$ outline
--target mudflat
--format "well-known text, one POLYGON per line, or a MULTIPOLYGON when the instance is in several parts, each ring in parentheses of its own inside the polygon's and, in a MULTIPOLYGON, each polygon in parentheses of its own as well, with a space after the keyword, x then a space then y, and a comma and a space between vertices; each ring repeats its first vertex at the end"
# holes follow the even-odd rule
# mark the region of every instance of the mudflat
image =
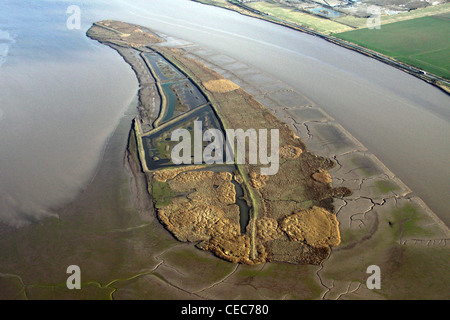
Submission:
MULTIPOLYGON (((141 112, 135 123, 132 135, 136 140, 133 150, 138 155, 156 206, 157 216, 166 228, 180 241, 196 243, 196 247, 213 252, 217 256, 234 263, 255 264, 274 261, 308 264, 319 264, 330 255, 330 247, 340 245, 340 235, 332 198, 351 194, 350 189, 343 187, 333 188, 331 179, 326 170, 335 166, 334 161, 313 155, 288 126, 279 120, 250 94, 231 81, 193 59, 187 57, 179 50, 158 46, 163 40, 153 33, 146 35, 142 27, 111 21, 103 21, 95 24, 88 32, 88 36, 116 49, 125 56, 131 56, 124 51, 134 51, 135 60, 128 59, 134 70, 140 70, 137 74, 142 85, 149 72, 155 80, 157 94, 160 98, 159 111, 157 118, 148 117, 152 112, 141 112), (193 128, 198 120, 206 124, 207 128, 224 129, 277 129, 280 135, 279 152, 280 162, 278 172, 272 176, 260 174, 262 165, 248 161, 252 154, 247 154, 244 164, 236 164, 234 172, 199 171, 188 166, 181 169, 171 162, 169 150, 174 146, 169 142, 171 130, 183 128, 193 128), (244 197, 250 210, 248 226, 241 226, 233 179, 244 191, 244 197), (188 92, 173 87, 174 81, 183 81, 188 92), (203 102, 194 104, 189 99, 190 94, 203 102), (144 47, 140 42, 140 38, 147 42, 144 47), (172 84, 169 94, 166 84, 172 84), (148 70, 139 68, 145 64, 148 70)), ((150 105, 147 96, 139 95, 142 105, 150 105)))
MULTIPOLYGON (((269 113, 268 120, 278 124, 284 123, 298 137, 287 135, 288 140, 299 144, 280 149, 293 168, 302 157, 318 154, 328 168, 331 158, 336 165, 332 168, 317 170, 311 176, 316 183, 322 185, 332 182, 332 190, 341 187, 352 190, 352 194, 344 197, 336 194, 315 208, 316 215, 307 215, 312 208, 297 211, 293 200, 291 213, 284 221, 258 215, 254 220, 257 230, 267 232, 253 233, 257 240, 275 238, 281 234, 290 240, 283 242, 286 250, 262 264, 230 263, 232 257, 247 257, 247 253, 236 255, 225 255, 220 259, 209 251, 196 249, 194 244, 177 239, 160 222, 157 210, 171 205, 175 192, 189 189, 193 177, 207 177, 195 184, 211 199, 218 195, 215 186, 222 189, 223 206, 233 206, 237 216, 232 183, 238 199, 236 184, 261 193, 271 184, 256 171, 241 175, 247 167, 237 171, 219 168, 189 167, 187 171, 176 172, 171 167, 145 170, 138 150, 133 112, 123 119, 109 143, 97 173, 92 182, 73 203, 57 211, 60 215, 20 229, 1 226, 0 253, 0 297, 12 299, 231 299, 238 297, 249 299, 390 299, 409 298, 448 299, 449 232, 420 199, 412 195, 409 189, 375 157, 318 106, 284 84, 225 56, 194 45, 172 48, 165 41, 157 42, 134 35, 137 48, 110 43, 127 60, 139 62, 131 64, 139 74, 141 89, 136 105, 139 115, 142 132, 152 132, 154 122, 161 114, 161 99, 156 83, 137 49, 148 46, 162 46, 161 53, 169 58, 173 48, 178 57, 207 70, 213 70, 241 88, 224 81, 209 83, 209 87, 221 94, 241 90, 260 102, 269 113), (328 213, 334 215, 339 225, 340 245, 330 248, 326 257, 316 265, 297 260, 292 263, 274 262, 303 257, 295 253, 296 245, 306 242, 313 246, 321 245, 321 238, 302 230, 328 213), (82 272, 82 291, 71 291, 66 288, 66 268, 73 264, 79 265, 82 272), (367 267, 378 264, 382 273, 381 289, 370 290, 366 285, 367 267), (163 186, 152 190, 149 174, 153 182, 163 186), (245 185, 236 178, 249 179, 245 185)), ((213 95, 201 81, 186 73, 214 105, 213 95)), ((177 122, 161 121, 160 132, 177 122)), ((174 113, 175 118, 186 111, 180 104, 174 113)), ((211 120, 220 116, 211 109, 206 115, 211 120)), ((330 233, 329 245, 336 244, 336 233, 330 233)), ((154 148, 162 154, 167 152, 165 148, 154 148)), ((182 64, 173 60, 179 71, 182 64)), ((191 229, 185 235, 192 236, 191 229)), ((238 236, 250 234, 239 232, 238 236)))

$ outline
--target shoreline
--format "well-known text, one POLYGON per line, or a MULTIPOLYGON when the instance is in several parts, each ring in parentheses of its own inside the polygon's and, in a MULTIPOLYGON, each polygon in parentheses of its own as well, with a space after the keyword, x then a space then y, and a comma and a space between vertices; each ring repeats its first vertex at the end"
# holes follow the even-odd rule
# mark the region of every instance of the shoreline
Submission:
MULTIPOLYGON (((116 300, 139 299, 234 299, 238 296, 247 299, 301 300, 306 299, 439 299, 448 293, 449 234, 444 235, 427 215, 416 207, 420 200, 400 197, 401 190, 395 190, 396 194, 373 194, 374 187, 369 183, 378 181, 384 174, 366 162, 368 151, 363 149, 349 153, 350 147, 341 141, 326 144, 320 139, 332 131, 323 130, 336 124, 323 113, 318 106, 273 106, 272 112, 283 119, 302 136, 310 149, 325 148, 324 153, 338 153, 335 159, 337 166, 330 172, 337 185, 354 180, 355 194, 349 199, 335 201, 337 216, 341 224, 343 243, 319 266, 269 262, 258 266, 228 263, 208 252, 199 250, 192 244, 179 243, 161 224, 151 212, 146 210, 144 198, 142 210, 135 208, 135 187, 148 194, 144 183, 137 183, 127 167, 139 173, 140 169, 127 152, 132 116, 126 122, 122 117, 120 129, 108 145, 97 175, 86 191, 67 207, 59 219, 49 219, 19 230, 8 228, 0 241, 0 279, 4 288, 0 292, 0 299, 110 299, 116 300), (77 263, 82 269, 82 291, 66 289, 66 267, 77 263), (374 263, 382 269, 382 290, 367 290, 365 269, 374 263), (358 156, 359 162, 353 163, 348 155, 358 156), (414 279, 414 290, 411 290, 411 279, 414 279), (332 149, 337 145, 343 145, 341 149, 332 149)), ((199 47, 191 46, 188 54, 200 56, 199 47)), ((239 77, 247 79, 243 74, 233 70, 239 77)), ((138 174, 140 181, 145 183, 145 177, 138 174)), ((251 84, 258 85, 253 79, 251 84)))
MULTIPOLYGON (((189 118, 189 114, 203 108, 204 104, 210 105, 221 129, 238 127, 251 128, 258 124, 264 127, 276 128, 280 130, 282 148, 296 148, 301 151, 294 156, 283 153, 279 173, 269 179, 260 180, 258 172, 259 165, 237 164, 234 178, 242 187, 251 206, 250 220, 245 234, 236 235, 234 229, 231 234, 223 233, 224 243, 219 236, 205 235, 196 240, 194 235, 181 236, 179 230, 172 227, 180 213, 168 218, 164 216, 166 211, 175 206, 177 201, 172 202, 163 209, 157 206, 158 200, 154 201, 159 219, 177 239, 192 239, 187 242, 197 242, 197 247, 211 251, 220 257, 230 261, 248 264, 263 263, 282 248, 264 247, 268 245, 273 246, 271 237, 265 240, 258 239, 267 232, 259 221, 268 221, 269 225, 278 223, 275 219, 282 220, 299 210, 310 210, 312 215, 316 215, 331 225, 329 232, 333 232, 328 240, 316 240, 324 243, 323 247, 313 242, 295 244, 309 248, 296 253, 292 252, 290 257, 272 259, 282 262, 285 258, 294 263, 308 263, 317 264, 327 256, 329 243, 336 246, 339 242, 338 231, 334 235, 335 218, 332 197, 344 197, 351 193, 349 189, 342 187, 333 188, 327 179, 314 178, 314 174, 327 175, 326 170, 334 166, 333 161, 312 154, 287 126, 275 117, 249 94, 238 86, 224 92, 207 89, 205 83, 220 81, 228 81, 218 74, 175 51, 160 44, 163 40, 149 33, 148 37, 153 40, 146 45, 137 45, 136 42, 147 35, 142 33, 143 27, 110 20, 96 23, 87 33, 89 37, 113 48, 121 55, 125 55, 124 60, 133 64, 141 89, 152 84, 153 96, 160 96, 160 106, 141 100, 154 110, 159 109, 156 119, 144 115, 134 120, 134 130, 137 140, 138 154, 149 184, 154 188, 155 180, 166 183, 167 179, 163 180, 153 177, 159 174, 166 174, 164 170, 187 171, 186 174, 195 173, 189 169, 172 168, 148 170, 153 167, 148 163, 149 159, 146 154, 150 151, 145 147, 144 138, 152 139, 150 133, 159 129, 159 122, 163 117, 167 108, 161 87, 161 79, 157 76, 161 71, 161 63, 169 74, 180 73, 208 98, 197 107, 174 116, 173 120, 189 118), (280 200, 271 200, 270 191, 276 185, 284 183, 280 180, 290 175, 285 171, 292 167, 301 175, 292 181, 293 185, 304 191, 291 196, 289 189, 281 191, 280 200), (151 52, 155 52, 170 65, 158 60, 158 73, 149 65, 148 56, 151 52), (248 253, 229 254, 235 249, 222 249, 223 245, 238 245, 243 242, 248 253), (238 106, 247 105, 245 113, 249 112, 253 115, 246 118, 238 106), (137 59, 129 59, 131 54, 137 59), (141 65, 146 65, 147 69, 142 69, 141 65), (141 123, 145 123, 147 128, 142 127, 141 123), (124 47, 117 50, 117 45, 124 47), (288 196, 285 200, 281 194, 288 196), (294 199, 291 204, 290 197, 294 199)), ((286 246, 289 241, 277 227, 276 238, 285 237, 279 245, 286 246)), ((234 227, 235 213, 224 211, 225 219, 232 219, 230 226, 234 227)), ((193 206, 194 213, 199 208, 195 201, 188 198, 185 206, 193 206)), ((207 189, 196 197, 206 197, 203 201, 209 202, 208 197, 212 195, 207 189)), ((222 201, 213 200, 214 205, 220 207, 222 201)), ((174 184, 175 177, 169 180, 174 184)), ((217 182, 220 189, 224 186, 217 182)), ((173 119, 164 119, 169 123, 173 119)), ((159 153, 157 162, 162 157, 159 153)), ((207 209, 213 212, 217 209, 207 209)))
MULTIPOLYGON (((391 198, 393 194, 397 198, 405 198, 410 199, 417 198, 411 194, 411 190, 407 187, 378 160, 375 156, 371 155, 372 166, 379 168, 373 170, 379 170, 389 179, 383 178, 377 178, 378 180, 376 182, 379 187, 377 188, 383 188, 382 186, 386 185, 398 191, 392 192, 391 198), (404 190, 402 191, 399 194, 399 190, 404 190)), ((333 124, 338 130, 342 132, 344 139, 349 139, 349 146, 353 144, 356 146, 356 150, 363 150, 364 154, 362 161, 367 158, 368 151, 353 137, 341 127, 338 126, 338 124, 333 124)), ((423 208, 427 213, 428 211, 428 216, 434 220, 436 224, 441 226, 441 228, 446 229, 448 234, 448 230, 445 224, 417 197, 418 206, 423 208)), ((170 49, 165 49, 163 44, 161 47, 159 44, 155 45, 159 48, 158 52, 161 54, 160 50, 162 50, 166 53, 170 52, 170 49)), ((380 198, 378 204, 382 205, 386 202, 389 197, 385 198, 380 198)), ((339 177, 337 178, 342 182, 339 184, 344 185, 347 183, 345 178, 339 177)), ((342 165, 335 154, 333 158, 342 168, 342 165)), ((325 115, 326 119, 331 119, 331 117, 327 115, 320 108, 320 112, 325 115)), ((308 136, 311 136, 310 128, 307 127, 306 122, 305 125, 308 130, 308 136)), ((363 197, 362 196, 354 197, 355 201, 363 197)), ((274 110, 269 107, 269 109, 276 113, 280 110, 274 110)), ((161 118, 161 110, 160 110, 157 118, 161 118)), ((366 179, 365 178, 360 178, 363 184, 366 179)), ((379 200, 370 200, 374 203, 379 200)), ((282 121, 288 120, 290 122, 289 117, 282 121)), ((294 128, 296 122, 294 119, 294 128)), ((189 49, 184 49, 187 50, 189 53, 189 49)), ((186 75, 186 71, 181 71, 184 72, 186 75)), ((178 50, 177 48, 173 50, 178 50)), ((140 83, 142 80, 140 78, 140 83)))
MULTIPOLYGON (((428 262, 433 261, 427 270, 428 274, 423 280, 423 286, 433 283, 434 290, 428 293, 433 294, 443 284, 439 279, 445 272, 440 266, 446 266, 447 243, 450 243, 450 230, 427 206, 421 199, 413 195, 410 189, 406 186, 375 157, 319 107, 314 104, 299 108, 271 106, 267 108, 297 132, 308 145, 308 149, 321 150, 326 145, 325 156, 333 154, 332 158, 338 165, 330 173, 337 186, 347 186, 356 192, 347 199, 335 199, 336 212, 340 225, 343 243, 333 250, 314 273, 314 279, 324 288, 319 299, 338 299, 346 294, 350 298, 383 299, 389 296, 403 297, 398 289, 408 282, 394 277, 395 269, 390 268, 393 251, 398 252, 398 259, 403 261, 406 274, 418 272, 418 261, 425 256, 428 262), (384 277, 396 279, 397 284, 379 293, 365 289, 362 283, 354 282, 354 278, 365 277, 360 272, 369 264, 379 264, 386 273, 384 277), (344 135, 332 144, 326 143, 328 136, 335 128, 344 135), (300 112, 308 116, 300 122, 296 115, 300 112), (402 260, 405 253, 412 257, 410 262, 402 260), (344 265, 355 271, 350 272, 352 280, 348 280, 348 269, 344 265), (383 262, 375 258, 382 252, 383 262), (335 144, 345 147, 335 149, 335 144)), ((215 55, 204 48, 188 46, 183 49, 189 57, 220 73, 221 68, 207 61, 215 55), (206 55, 200 57, 196 50, 206 55)), ((267 263, 268 267, 275 265, 277 269, 282 265, 275 261, 267 263)), ((238 81, 233 75, 233 81, 244 84, 238 81)), ((256 89, 243 86, 251 91, 256 89)))
POLYGON ((265 21, 320 38, 326 41, 366 56, 384 63, 415 77, 433 86, 448 95, 450 95, 450 80, 440 77, 428 72, 425 75, 422 70, 414 66, 396 60, 381 53, 375 51, 330 35, 325 34, 307 27, 286 21, 278 18, 274 19, 269 15, 265 13, 247 6, 246 4, 232 2, 231 4, 241 8, 247 12, 237 10, 214 3, 209 2, 205 2, 201 0, 190 0, 204 5, 208 5, 228 10, 250 17, 265 21))
MULTIPOLYGON (((402 185, 401 189, 407 190, 406 194, 412 195, 412 191, 393 173, 387 167, 384 163, 375 156, 358 140, 346 130, 324 110, 306 97, 301 97, 301 93, 297 94, 297 91, 290 86, 274 85, 274 89, 284 90, 293 96, 298 96, 304 105, 298 113, 290 106, 286 107, 273 101, 272 95, 258 89, 258 85, 251 84, 251 77, 246 78, 245 69, 241 70, 230 70, 228 66, 222 66, 216 62, 215 56, 218 54, 203 48, 202 50, 187 50, 189 55, 226 77, 230 77, 231 80, 241 85, 250 92, 262 103, 280 119, 290 125, 315 153, 326 157, 330 157, 337 161, 336 157, 333 153, 333 148, 321 146, 315 138, 321 135, 315 130, 323 127, 334 131, 338 136, 342 135, 343 138, 337 137, 334 142, 338 144, 344 142, 339 139, 348 139, 345 143, 348 147, 358 151, 370 158, 380 167, 380 172, 387 172, 386 176, 394 178, 398 183, 402 185), (316 118, 309 118, 309 115, 303 119, 297 115, 300 113, 305 114, 314 113, 316 118)), ((439 216, 433 213, 443 224, 447 229, 448 227, 439 216)), ((331 135, 322 137, 324 139, 333 139, 331 135)), ((360 176, 364 177, 365 172, 360 172, 360 176)), ((356 151, 348 148, 348 153, 356 151)), ((268 74, 266 78, 272 78, 268 74)), ((430 212, 434 211, 428 208, 430 212)), ((277 93, 274 91, 273 96, 277 93)), ((265 87, 270 85, 263 85, 265 87)))

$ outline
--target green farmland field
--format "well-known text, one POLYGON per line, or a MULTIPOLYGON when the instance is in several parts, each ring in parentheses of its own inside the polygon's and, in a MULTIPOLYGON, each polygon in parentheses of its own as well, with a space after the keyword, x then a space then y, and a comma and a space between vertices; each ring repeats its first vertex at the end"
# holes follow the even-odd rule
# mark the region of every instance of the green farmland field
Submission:
POLYGON ((394 58, 399 61, 404 62, 439 76, 450 79, 450 14, 424 17, 382 25, 380 29, 362 29, 335 34, 334 36, 360 45, 394 58))

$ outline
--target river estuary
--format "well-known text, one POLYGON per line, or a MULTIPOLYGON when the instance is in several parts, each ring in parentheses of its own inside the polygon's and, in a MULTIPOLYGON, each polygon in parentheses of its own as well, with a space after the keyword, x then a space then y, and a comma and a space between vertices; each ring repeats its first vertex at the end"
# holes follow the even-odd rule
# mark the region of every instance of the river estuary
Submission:
POLYGON ((446 224, 450 224, 449 206, 450 170, 448 163, 450 156, 450 100, 448 96, 426 83, 382 63, 305 34, 225 10, 184 0, 88 1, 19 1, 3 0, 0 7, 0 222, 18 226, 52 214, 52 209, 71 200, 92 180, 106 144, 137 92, 137 81, 132 70, 116 52, 86 37, 85 32, 95 20, 114 19, 142 25, 223 53, 274 76, 303 93, 333 117, 383 162, 420 197, 446 224), (81 29, 72 31, 66 27, 67 8, 74 3, 81 8, 81 29))

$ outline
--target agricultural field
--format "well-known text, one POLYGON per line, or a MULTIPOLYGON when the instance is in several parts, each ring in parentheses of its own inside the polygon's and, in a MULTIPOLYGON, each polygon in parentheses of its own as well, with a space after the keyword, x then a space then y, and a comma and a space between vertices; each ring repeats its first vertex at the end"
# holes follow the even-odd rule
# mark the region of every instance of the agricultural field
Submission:
MULTIPOLYGON (((254 2, 246 3, 247 6, 265 13, 275 18, 300 25, 328 35, 367 27, 367 18, 357 16, 350 13, 343 9, 335 11, 331 10, 339 15, 324 18, 318 14, 307 12, 307 8, 299 10, 294 6, 289 6, 282 4, 269 1, 254 2)), ((383 10, 380 21, 381 25, 414 19, 427 16, 442 15, 448 14, 450 10, 450 3, 434 6, 429 6, 425 8, 420 8, 406 12, 394 14, 386 14, 383 10)), ((364 11, 366 9, 360 9, 364 11)))
MULTIPOLYGON (((323 8, 315 6, 312 10, 309 5, 291 5, 285 2, 281 3, 269 1, 246 2, 245 6, 249 9, 241 8, 231 1, 193 0, 204 3, 223 7, 253 16, 280 22, 282 24, 291 23, 308 28, 321 34, 336 37, 378 52, 402 62, 423 70, 427 73, 449 79, 450 59, 448 53, 450 43, 448 39, 450 12, 450 3, 445 3, 417 8, 402 12, 388 6, 382 8, 379 22, 382 29, 368 29, 368 18, 348 11, 352 7, 337 9, 326 9, 331 15, 327 17, 322 16, 314 10, 323 8), (250 8, 264 13, 269 16, 263 16, 250 11, 250 8)), ((358 8, 362 10, 371 3, 363 3, 358 8)))
POLYGON ((328 34, 348 31, 353 29, 353 28, 343 24, 334 21, 329 19, 325 19, 318 16, 302 12, 290 7, 282 6, 273 3, 263 2, 255 2, 247 4, 248 6, 265 13, 267 13, 277 18, 290 22, 304 26, 323 33, 328 34))
POLYGON ((379 52, 395 59, 412 65, 439 76, 450 79, 450 58, 449 54, 450 46, 450 40, 448 36, 450 29, 450 13, 446 14, 420 18, 383 25, 380 29, 362 29, 336 34, 334 36, 379 52))
MULTIPOLYGON (((403 21, 429 16, 444 15, 450 13, 450 3, 446 3, 439 5, 433 6, 429 6, 425 8, 421 8, 407 12, 395 14, 381 14, 380 21, 381 25, 391 24, 391 23, 403 21)), ((335 21, 356 28, 367 28, 367 19, 348 14, 338 17, 332 19, 335 21)))

